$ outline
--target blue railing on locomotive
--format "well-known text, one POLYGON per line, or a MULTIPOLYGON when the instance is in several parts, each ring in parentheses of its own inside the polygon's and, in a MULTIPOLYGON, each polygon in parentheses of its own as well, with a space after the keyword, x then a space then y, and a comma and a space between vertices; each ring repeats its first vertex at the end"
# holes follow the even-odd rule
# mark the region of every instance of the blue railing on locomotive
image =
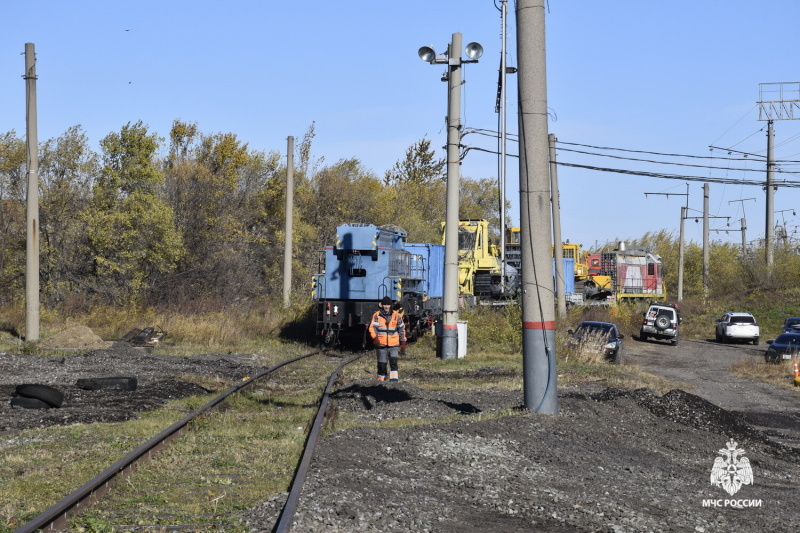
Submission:
POLYGON ((428 269, 427 261, 423 255, 415 253, 410 253, 408 259, 408 270, 407 279, 412 280, 425 280, 428 269))
POLYGON ((403 279, 403 293, 427 293, 428 286, 427 277, 428 268, 426 259, 422 255, 421 254, 409 254, 409 265, 407 277, 403 279))
POLYGON ((424 274, 421 276, 423 281, 423 291, 427 297, 442 297, 444 284, 444 258, 445 246, 443 245, 428 243, 407 243, 406 249, 412 253, 421 256, 424 269, 424 274))

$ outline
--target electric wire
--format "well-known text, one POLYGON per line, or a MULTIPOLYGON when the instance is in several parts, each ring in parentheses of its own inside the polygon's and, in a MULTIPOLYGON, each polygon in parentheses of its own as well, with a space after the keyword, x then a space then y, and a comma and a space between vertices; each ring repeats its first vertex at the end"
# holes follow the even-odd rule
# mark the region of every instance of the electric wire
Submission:
MULTIPOLYGON (((619 156, 608 154, 601 154, 566 148, 560 148, 561 151, 601 157, 606 157, 614 159, 626 160, 664 165, 684 166, 688 167, 714 169, 730 171, 730 167, 724 167, 674 162, 660 161, 619 156)), ((739 169, 746 171, 751 171, 764 172, 761 169, 739 169)))
MULTIPOLYGON (((668 153, 598 146, 560 141, 556 141, 560 150, 586 155, 664 165, 686 166, 700 168, 706 168, 730 171, 737 170, 756 172, 763 172, 763 169, 736 168, 695 164, 628 157, 580 150, 565 147, 562 145, 583 147, 599 150, 609 150, 662 156, 667 157, 677 157, 691 159, 715 159, 728 162, 733 161, 740 161, 749 162, 754 160, 748 157, 737 158, 733 157, 721 157, 668 153)), ((500 137, 498 133, 490 130, 475 128, 464 129, 463 137, 471 133, 496 138, 500 137)), ((800 164, 799 160, 780 159, 775 161, 775 165, 785 165, 800 164)), ((507 134, 508 139, 517 142, 516 136, 512 134, 507 134)), ((779 169, 775 172, 794 173, 788 170, 779 169)), ((758 154, 748 154, 758 157, 765 157, 758 154)), ((474 150, 478 147, 469 147, 474 150)), ((711 147, 715 149, 721 148, 711 147)))
POLYGON ((571 143, 562 141, 558 141, 558 144, 562 145, 579 146, 600 150, 607 150, 620 151, 632 153, 638 153, 654 155, 674 157, 693 158, 707 159, 709 156, 702 156, 685 154, 669 153, 658 152, 641 150, 637 150, 621 148, 601 146, 583 144, 579 143, 571 143))
MULTIPOLYGON (((557 161, 556 165, 613 173, 659 178, 714 183, 721 183, 764 186, 764 180, 739 179, 729 178, 717 178, 701 176, 694 176, 643 171, 636 171, 632 170, 601 167, 557 161)), ((781 180, 773 182, 775 186, 789 187, 794 188, 800 187, 800 181, 781 180)))
MULTIPOLYGON (((731 126, 711 144, 715 144, 717 142, 743 120, 759 105, 756 103, 738 120, 731 126)), ((737 145, 732 145, 735 146, 737 145)))
MULTIPOLYGON (((700 182, 763 186, 764 180, 751 179, 721 178, 680 174, 674 174, 636 170, 613 168, 573 163, 557 160, 556 165, 613 173, 668 179, 682 180, 700 182)), ((461 152, 460 159, 463 160, 467 153, 473 150, 497 155, 497 151, 472 146, 468 146, 461 152)), ((783 179, 774 181, 774 185, 793 188, 800 187, 800 181, 783 179)), ((709 168, 717 170, 726 170, 726 176, 729 169, 722 167, 699 166, 699 168, 709 168)), ((764 170, 735 168, 729 170, 740 171, 747 171, 762 172, 764 170)), ((798 173, 776 170, 776 173, 795 175, 798 173)), ((515 154, 505 154, 510 157, 520 157, 515 154)))

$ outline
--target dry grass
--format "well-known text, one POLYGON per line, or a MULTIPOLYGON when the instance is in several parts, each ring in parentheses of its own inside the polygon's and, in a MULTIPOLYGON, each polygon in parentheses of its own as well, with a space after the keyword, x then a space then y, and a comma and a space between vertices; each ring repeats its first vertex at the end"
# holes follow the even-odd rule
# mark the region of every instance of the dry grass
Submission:
MULTIPOLYGON (((40 340, 44 340, 72 326, 80 325, 88 327, 104 340, 117 340, 132 330, 148 327, 158 327, 168 333, 165 339, 166 347, 172 355, 187 355, 206 352, 253 352, 263 348, 273 347, 284 339, 291 339, 294 329, 303 330, 308 321, 308 302, 301 302, 287 309, 275 302, 264 300, 234 306, 206 305, 186 309, 120 308, 107 306, 97 307, 78 313, 71 310, 42 310, 40 318, 40 340)), ((25 334, 25 320, 24 309, 9 306, 0 308, 0 315, 6 318, 0 325, 0 350, 11 353, 34 352, 37 348, 23 341, 25 334)))
MULTIPOLYGON (((785 361, 776 364, 766 363, 763 357, 753 357, 734 363, 730 368, 733 373, 741 377, 774 385, 784 388, 794 389, 793 360, 785 361)), ((795 358, 794 361, 800 361, 800 359, 795 358)))

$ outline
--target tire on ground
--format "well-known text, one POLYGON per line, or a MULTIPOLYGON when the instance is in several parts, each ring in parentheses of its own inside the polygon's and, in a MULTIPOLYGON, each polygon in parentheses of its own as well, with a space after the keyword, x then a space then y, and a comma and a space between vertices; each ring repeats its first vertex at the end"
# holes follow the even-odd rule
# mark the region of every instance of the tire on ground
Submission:
POLYGON ((21 384, 16 387, 16 393, 20 396, 37 399, 45 402, 53 407, 62 407, 64 396, 62 392, 50 386, 38 384, 21 384))
POLYGON ((11 397, 11 407, 18 409, 48 409, 52 406, 46 402, 39 399, 21 396, 11 397))
POLYGON ((137 387, 137 378, 133 377, 105 377, 103 378, 84 378, 76 380, 76 386, 81 389, 88 390, 96 390, 107 389, 127 391, 134 391, 137 387))

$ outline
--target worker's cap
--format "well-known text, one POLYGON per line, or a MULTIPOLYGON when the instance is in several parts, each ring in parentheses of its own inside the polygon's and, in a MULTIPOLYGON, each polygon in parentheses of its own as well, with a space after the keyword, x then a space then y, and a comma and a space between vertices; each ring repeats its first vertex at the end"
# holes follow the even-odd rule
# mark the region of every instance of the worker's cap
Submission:
POLYGON ((381 300, 380 305, 392 305, 392 300, 387 296, 386 296, 381 300))

